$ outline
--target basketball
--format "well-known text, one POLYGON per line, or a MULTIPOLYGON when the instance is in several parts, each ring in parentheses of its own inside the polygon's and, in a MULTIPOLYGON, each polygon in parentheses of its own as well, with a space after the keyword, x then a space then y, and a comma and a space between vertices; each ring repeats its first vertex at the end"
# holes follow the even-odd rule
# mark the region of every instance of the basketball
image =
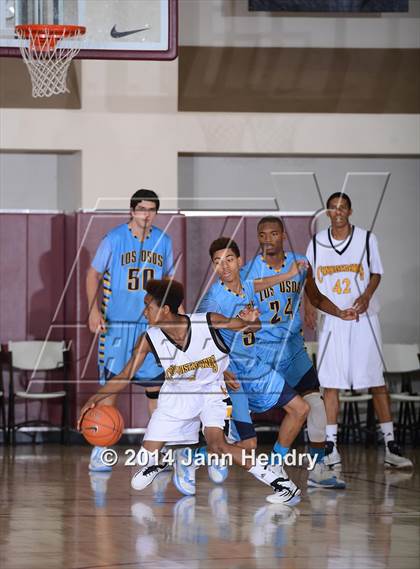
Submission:
POLYGON ((105 405, 107 406, 97 406, 87 411, 82 420, 81 427, 81 431, 86 440, 91 444, 95 446, 110 446, 116 443, 121 438, 124 427, 123 419, 118 409, 113 406, 105 405))

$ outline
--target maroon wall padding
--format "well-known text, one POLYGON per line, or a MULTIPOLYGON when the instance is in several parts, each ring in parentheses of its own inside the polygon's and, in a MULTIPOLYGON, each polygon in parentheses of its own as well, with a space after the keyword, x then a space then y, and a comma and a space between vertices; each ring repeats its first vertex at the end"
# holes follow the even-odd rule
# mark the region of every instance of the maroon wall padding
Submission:
MULTIPOLYGON (((72 361, 70 377, 72 402, 72 419, 74 424, 78 411, 89 395, 97 391, 97 341, 87 328, 88 312, 85 288, 86 272, 102 237, 116 225, 127 221, 127 216, 122 214, 77 212, 73 214, 1 213, 0 221, 0 343, 5 344, 10 340, 48 339, 53 340, 65 339, 71 345, 72 361)), ((186 217, 176 214, 158 214, 156 225, 167 232, 173 239, 175 260, 179 262, 175 277, 186 285, 186 309, 191 312, 213 278, 208 251, 211 241, 223 235, 233 237, 239 245, 245 262, 257 253, 256 225, 259 218, 235 216, 221 217, 186 217)), ((144 427, 147 423, 146 401, 141 388, 133 386, 120 397, 120 404, 126 427, 144 427)), ((290 217, 284 219, 288 238, 285 247, 303 254, 310 239, 310 217, 290 217)), ((18 404, 17 420, 44 418, 59 422, 60 406, 53 403, 18 404)))
MULTIPOLYGON (((62 339, 62 330, 51 326, 53 319, 58 323, 63 322, 64 308, 59 308, 64 279, 64 215, 49 213, 42 214, 1 213, 0 221, 0 344, 6 344, 10 341, 51 339, 56 340, 62 339)), ((60 406, 52 402, 22 402, 16 405, 16 422, 40 418, 60 422, 60 406)), ((14 379, 24 387, 25 376, 16 374, 14 379)), ((40 390, 40 384, 31 384, 31 391, 40 390)))
POLYGON ((214 274, 209 255, 209 245, 216 239, 223 236, 231 237, 235 240, 242 252, 245 242, 245 219, 239 216, 217 217, 212 217, 186 217, 186 224, 187 256, 187 288, 188 292, 186 305, 187 311, 192 312, 196 307, 201 297, 208 289, 214 279, 214 274))

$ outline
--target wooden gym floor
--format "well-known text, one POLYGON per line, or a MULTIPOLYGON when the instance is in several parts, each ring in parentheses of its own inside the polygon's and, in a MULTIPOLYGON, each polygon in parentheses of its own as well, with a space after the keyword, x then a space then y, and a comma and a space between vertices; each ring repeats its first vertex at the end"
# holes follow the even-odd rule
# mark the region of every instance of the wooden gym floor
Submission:
MULTIPOLYGON (((304 489, 302 502, 295 509, 286 509, 268 504, 264 499, 269 490, 235 466, 223 486, 212 485, 204 468, 199 471, 197 497, 182 497, 163 473, 141 494, 130 489, 131 468, 116 466, 110 477, 98 475, 91 478, 88 473, 89 447, 46 445, 41 446, 21 445, 14 449, 1 447, 0 477, 2 481, 0 499, 0 566, 4 569, 224 569, 325 569, 386 569, 418 569, 420 554, 420 475, 418 467, 412 472, 385 471, 382 465, 382 449, 368 449, 358 446, 342 448, 344 459, 343 476, 349 485, 345 491, 319 490, 307 491, 305 487, 306 473, 297 469, 289 469, 294 480, 304 489)), ((409 449, 407 454, 420 465, 420 449, 409 449)), ((125 448, 118 448, 121 457, 125 448)))

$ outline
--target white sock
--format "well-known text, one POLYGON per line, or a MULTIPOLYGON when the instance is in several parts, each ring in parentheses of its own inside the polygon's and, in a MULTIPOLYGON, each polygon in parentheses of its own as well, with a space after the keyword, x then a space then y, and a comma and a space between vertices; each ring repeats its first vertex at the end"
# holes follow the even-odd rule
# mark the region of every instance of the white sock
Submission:
POLYGON ((394 441, 394 433, 393 422, 391 421, 389 422, 380 423, 380 427, 382 432, 385 444, 385 446, 387 446, 387 442, 394 441))
POLYGON ((257 459, 256 463, 249 471, 252 475, 260 481, 268 485, 279 477, 279 475, 270 470, 261 464, 260 464, 257 459))
POLYGON ((333 442, 335 447, 337 444, 337 437, 338 425, 336 424, 327 424, 326 427, 326 440, 329 441, 333 442))

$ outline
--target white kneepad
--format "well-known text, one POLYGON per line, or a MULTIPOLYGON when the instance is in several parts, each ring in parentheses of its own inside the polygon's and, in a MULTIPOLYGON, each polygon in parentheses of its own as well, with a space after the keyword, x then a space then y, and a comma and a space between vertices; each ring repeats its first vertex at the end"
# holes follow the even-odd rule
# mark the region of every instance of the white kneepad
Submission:
POLYGON ((326 433, 326 424, 327 422, 325 408, 320 392, 313 392, 303 396, 305 400, 310 406, 310 410, 307 419, 307 425, 308 437, 311 442, 318 442, 320 443, 325 441, 326 433))

